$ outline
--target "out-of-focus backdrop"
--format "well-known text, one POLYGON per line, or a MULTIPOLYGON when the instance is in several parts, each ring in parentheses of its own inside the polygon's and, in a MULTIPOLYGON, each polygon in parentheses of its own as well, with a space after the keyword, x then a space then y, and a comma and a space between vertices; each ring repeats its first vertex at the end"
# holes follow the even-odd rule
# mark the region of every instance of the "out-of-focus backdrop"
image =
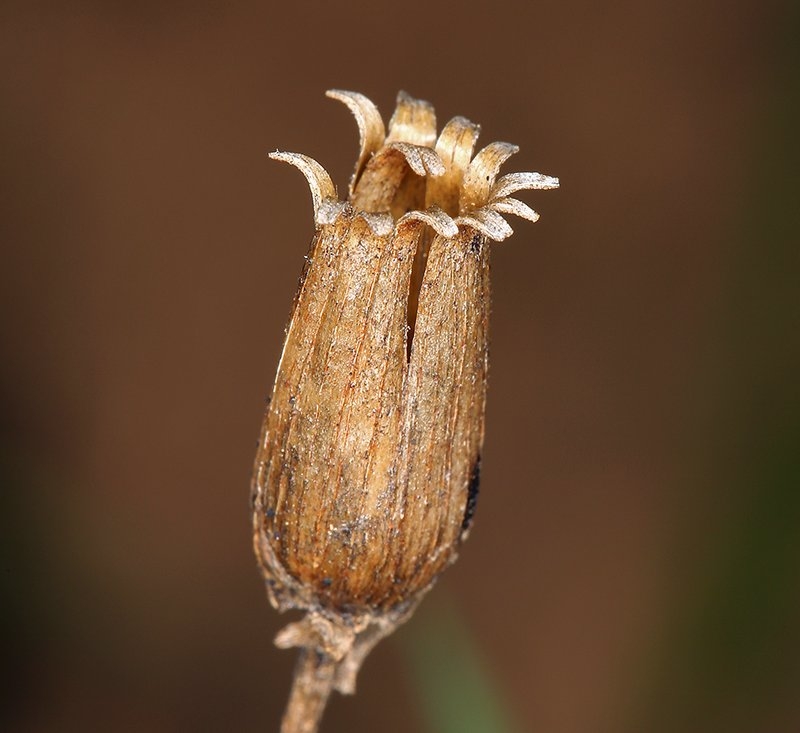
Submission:
POLYGON ((283 620, 269 606, 251 553, 248 487, 255 442, 312 225, 310 195, 299 173, 265 158, 275 148, 312 154, 345 186, 357 152, 357 130, 346 109, 322 96, 331 87, 362 91, 389 117, 399 88, 435 103, 441 123, 459 113, 483 124, 482 141, 509 140, 522 148, 504 170, 536 170, 561 177, 561 190, 524 196, 543 216, 537 225, 514 220, 515 238, 494 247, 491 379, 482 491, 471 538, 414 619, 366 662, 355 698, 334 697, 322 731, 577 733, 673 732, 786 733, 800 730, 800 363, 798 359, 800 54, 797 2, 587 2, 424 3, 12 2, 0 12, 1 165, 0 394, 2 417, 2 730, 9 731, 276 731, 295 657, 271 645, 283 620))

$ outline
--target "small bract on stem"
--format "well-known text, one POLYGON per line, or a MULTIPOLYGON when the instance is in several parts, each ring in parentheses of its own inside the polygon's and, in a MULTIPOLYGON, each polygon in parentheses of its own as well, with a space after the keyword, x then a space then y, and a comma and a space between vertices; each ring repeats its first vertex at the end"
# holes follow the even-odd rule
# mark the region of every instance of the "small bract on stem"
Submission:
POLYGON ((493 142, 472 157, 480 128, 462 117, 451 119, 438 136, 433 106, 401 93, 387 132, 378 110, 365 96, 353 92, 333 91, 328 95, 346 104, 357 120, 361 146, 346 201, 340 200, 329 175, 319 163, 301 154, 277 152, 271 156, 299 168, 311 188, 316 232, 295 302, 257 452, 252 486, 254 545, 271 601, 278 610, 302 609, 307 615, 278 633, 277 646, 302 648, 282 733, 315 732, 331 689, 352 694, 359 666, 376 643, 408 618, 441 571, 455 560, 457 551, 469 531, 477 496, 488 365, 489 242, 505 240, 513 232, 503 216, 510 213, 536 222, 539 214, 511 195, 523 189, 555 189, 558 179, 536 173, 499 174, 500 167, 518 148, 507 143, 493 142))

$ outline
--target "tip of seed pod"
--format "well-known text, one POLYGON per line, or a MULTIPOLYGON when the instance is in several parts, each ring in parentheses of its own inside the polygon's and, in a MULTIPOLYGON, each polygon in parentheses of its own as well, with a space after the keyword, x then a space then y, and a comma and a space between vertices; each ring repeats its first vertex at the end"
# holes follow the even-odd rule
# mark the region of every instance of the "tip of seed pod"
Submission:
MULTIPOLYGON (((396 109, 388 125, 388 136, 377 107, 361 93, 331 88, 325 95, 345 104, 355 117, 359 129, 360 153, 350 185, 350 204, 369 210, 363 219, 376 236, 387 236, 400 221, 416 220, 429 225, 441 236, 454 237, 460 225, 469 226, 494 241, 501 241, 511 235, 512 229, 500 214, 511 214, 536 222, 540 215, 523 202, 510 196, 517 191, 554 189, 560 186, 559 178, 534 172, 520 172, 499 176, 499 171, 504 162, 519 150, 518 146, 505 142, 492 142, 473 156, 473 149, 481 128, 464 117, 456 116, 446 124, 437 139, 435 110, 430 103, 412 97, 404 91, 398 92, 396 109), (391 201, 382 201, 380 187, 372 198, 363 196, 356 202, 355 189, 372 160, 384 161, 389 166, 398 164, 396 158, 383 156, 390 150, 401 155, 412 172, 423 179, 423 193, 410 207, 406 201, 401 209, 409 212, 399 220, 393 221, 387 212, 391 209, 391 201)), ((346 205, 338 199, 330 177, 321 165, 307 156, 275 150, 268 157, 296 166, 307 179, 313 197, 315 222, 319 226, 333 223, 346 205)))

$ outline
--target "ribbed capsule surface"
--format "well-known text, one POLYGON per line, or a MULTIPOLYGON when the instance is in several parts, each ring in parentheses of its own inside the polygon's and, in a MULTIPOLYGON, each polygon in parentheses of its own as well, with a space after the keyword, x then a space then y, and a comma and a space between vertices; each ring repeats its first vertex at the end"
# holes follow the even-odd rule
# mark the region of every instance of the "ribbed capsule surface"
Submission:
POLYGON ((272 156, 300 168, 312 189, 316 230, 295 302, 256 457, 253 486, 255 548, 274 604, 279 608, 298 607, 340 614, 374 613, 399 607, 418 597, 453 558, 468 527, 476 499, 486 395, 489 301, 489 242, 505 239, 512 232, 501 213, 513 213, 535 221, 537 214, 509 195, 523 188, 556 188, 558 180, 530 172, 498 177, 499 167, 517 148, 494 142, 472 157, 479 128, 463 118, 454 118, 437 137, 433 107, 401 94, 387 133, 375 106, 360 94, 336 91, 328 94, 346 104, 357 118, 362 147, 346 201, 339 200, 328 175, 317 162, 297 154, 277 153, 272 156))

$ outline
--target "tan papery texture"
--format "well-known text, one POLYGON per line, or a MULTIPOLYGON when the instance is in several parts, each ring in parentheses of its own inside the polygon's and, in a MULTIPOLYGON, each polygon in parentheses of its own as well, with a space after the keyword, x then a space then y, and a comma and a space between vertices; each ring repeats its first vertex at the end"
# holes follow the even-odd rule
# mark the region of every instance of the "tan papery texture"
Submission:
POLYGON ((328 95, 346 104, 358 122, 361 146, 347 201, 339 201, 327 172, 314 160, 291 152, 272 155, 299 168, 310 184, 317 227, 294 306, 257 453, 253 480, 254 544, 273 604, 279 609, 302 608, 309 614, 280 633, 276 643, 313 650, 331 663, 321 664, 305 654, 296 674, 310 678, 296 684, 286 720, 301 719, 296 700, 316 700, 319 716, 327 696, 325 680, 342 691, 352 691, 358 666, 373 645, 407 617, 441 571, 454 560, 469 527, 477 495, 488 367, 489 243, 512 234, 501 212, 536 220, 537 213, 507 195, 523 188, 556 188, 558 180, 539 174, 512 174, 496 181, 500 166, 517 148, 507 143, 492 143, 472 158, 479 128, 462 117, 451 119, 437 139, 434 107, 401 93, 386 135, 380 115, 368 99, 354 92, 332 91, 328 95))

